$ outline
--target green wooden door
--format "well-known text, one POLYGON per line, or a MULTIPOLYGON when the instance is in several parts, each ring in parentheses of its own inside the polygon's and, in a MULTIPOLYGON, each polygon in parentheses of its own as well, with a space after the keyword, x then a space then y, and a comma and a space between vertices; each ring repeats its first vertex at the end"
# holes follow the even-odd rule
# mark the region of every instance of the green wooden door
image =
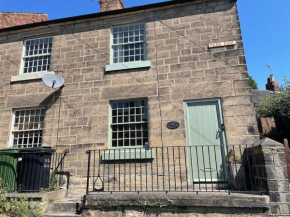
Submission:
POLYGON ((221 112, 219 99, 215 99, 211 100, 202 100, 187 102, 185 104, 186 134, 188 147, 188 157, 190 177, 191 182, 209 182, 226 181, 226 170, 223 165, 224 157, 224 151, 225 139, 224 132, 222 129, 223 122, 221 112))

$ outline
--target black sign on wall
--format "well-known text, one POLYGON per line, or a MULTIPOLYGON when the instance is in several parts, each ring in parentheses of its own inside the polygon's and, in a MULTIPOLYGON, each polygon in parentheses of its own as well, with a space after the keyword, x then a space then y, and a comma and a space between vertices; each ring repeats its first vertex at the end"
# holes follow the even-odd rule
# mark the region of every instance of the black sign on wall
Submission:
POLYGON ((167 123, 167 128, 170 129, 175 129, 179 128, 180 124, 177 122, 174 121, 167 123))

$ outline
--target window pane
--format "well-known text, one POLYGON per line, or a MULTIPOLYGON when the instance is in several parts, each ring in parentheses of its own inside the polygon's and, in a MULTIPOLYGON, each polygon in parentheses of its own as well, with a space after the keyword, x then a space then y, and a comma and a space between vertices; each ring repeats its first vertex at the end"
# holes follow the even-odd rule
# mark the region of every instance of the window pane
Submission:
POLYGON ((24 58, 24 73, 33 72, 38 72, 45 71, 49 68, 50 62, 50 56, 42 56, 38 57, 32 57, 24 58))
POLYGON ((16 111, 15 110, 14 125, 12 133, 14 138, 13 139, 13 146, 19 148, 37 147, 41 146, 42 136, 42 130, 45 112, 45 109, 26 109, 28 110, 16 111))
POLYGON ((111 103, 112 115, 116 115, 118 117, 112 117, 112 127, 111 125, 112 133, 112 147, 135 146, 143 146, 148 139, 148 127, 147 100, 134 100, 136 101, 119 102, 115 102, 111 103))
POLYGON ((52 46, 52 38, 50 37, 48 38, 34 39, 30 39, 25 41, 24 62, 23 74, 24 73, 40 72, 49 70, 51 50, 52 46))
POLYGON ((129 62, 145 60, 144 52, 143 50, 145 46, 145 41, 144 43, 145 35, 145 24, 128 24, 130 25, 123 26, 119 26, 113 27, 113 62, 116 63, 129 62))

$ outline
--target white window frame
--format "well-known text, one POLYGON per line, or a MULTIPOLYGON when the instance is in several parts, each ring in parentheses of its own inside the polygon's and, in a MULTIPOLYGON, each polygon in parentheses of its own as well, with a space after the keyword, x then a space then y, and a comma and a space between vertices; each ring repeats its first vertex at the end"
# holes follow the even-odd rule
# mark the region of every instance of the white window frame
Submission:
MULTIPOLYGON (((18 110, 19 111, 34 110, 39 109, 44 109, 45 111, 46 112, 46 108, 44 107, 31 107, 27 108, 21 108, 13 109, 12 112, 11 128, 10 131, 10 138, 8 147, 11 148, 13 148, 14 136, 14 132, 15 132, 17 131, 14 131, 15 117, 16 117, 15 114, 18 110)), ((43 133, 44 128, 42 128, 37 130, 42 130, 43 133)), ((45 117, 46 113, 45 113, 44 117, 44 121, 45 121, 45 117)), ((38 131, 36 130, 29 130, 32 131, 38 131)))
MULTIPOLYGON (((23 47, 22 56, 20 67, 20 73, 18 74, 23 75, 38 73, 43 73, 48 72, 51 70, 39 71, 27 73, 24 73, 24 66, 25 60, 24 62, 25 57, 25 53, 26 45, 27 41, 32 40, 43 39, 47 38, 51 38, 52 40, 52 45, 53 43, 53 37, 51 36, 45 36, 41 37, 33 38, 28 38, 24 39, 23 43, 23 47)), ((46 56, 50 56, 51 59, 52 50, 51 52, 49 54, 45 54, 29 56, 32 57, 37 57, 46 56)), ((52 47, 50 48, 52 49, 52 47)))
POLYGON ((110 60, 110 64, 112 65, 125 64, 132 63, 145 62, 147 59, 147 52, 146 54, 147 49, 147 45, 146 40, 147 42, 146 33, 146 23, 144 22, 138 22, 134 23, 130 23, 119 25, 117 25, 111 26, 111 47, 110 60), (143 24, 144 26, 144 38, 142 42, 141 41, 137 42, 133 42, 123 43, 114 44, 114 39, 113 35, 114 33, 113 29, 117 27, 124 27, 128 26, 128 27, 132 25, 136 25, 137 23, 138 25, 143 24), (143 44, 144 46, 143 61, 141 57, 141 59, 137 61, 133 61, 123 62, 114 63, 114 47, 117 46, 123 45, 138 44, 143 44))

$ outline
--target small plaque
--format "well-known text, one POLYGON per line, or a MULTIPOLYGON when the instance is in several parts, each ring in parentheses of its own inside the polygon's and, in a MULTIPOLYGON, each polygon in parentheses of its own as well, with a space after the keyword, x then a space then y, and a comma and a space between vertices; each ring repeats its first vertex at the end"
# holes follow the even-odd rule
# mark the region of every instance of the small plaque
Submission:
POLYGON ((233 46, 237 44, 237 42, 235 41, 229 41, 225 42, 221 42, 209 44, 209 48, 216 48, 220 47, 233 46))
POLYGON ((167 125, 167 128, 170 129, 175 129, 179 128, 180 124, 178 122, 172 121, 173 122, 169 122, 167 125))

